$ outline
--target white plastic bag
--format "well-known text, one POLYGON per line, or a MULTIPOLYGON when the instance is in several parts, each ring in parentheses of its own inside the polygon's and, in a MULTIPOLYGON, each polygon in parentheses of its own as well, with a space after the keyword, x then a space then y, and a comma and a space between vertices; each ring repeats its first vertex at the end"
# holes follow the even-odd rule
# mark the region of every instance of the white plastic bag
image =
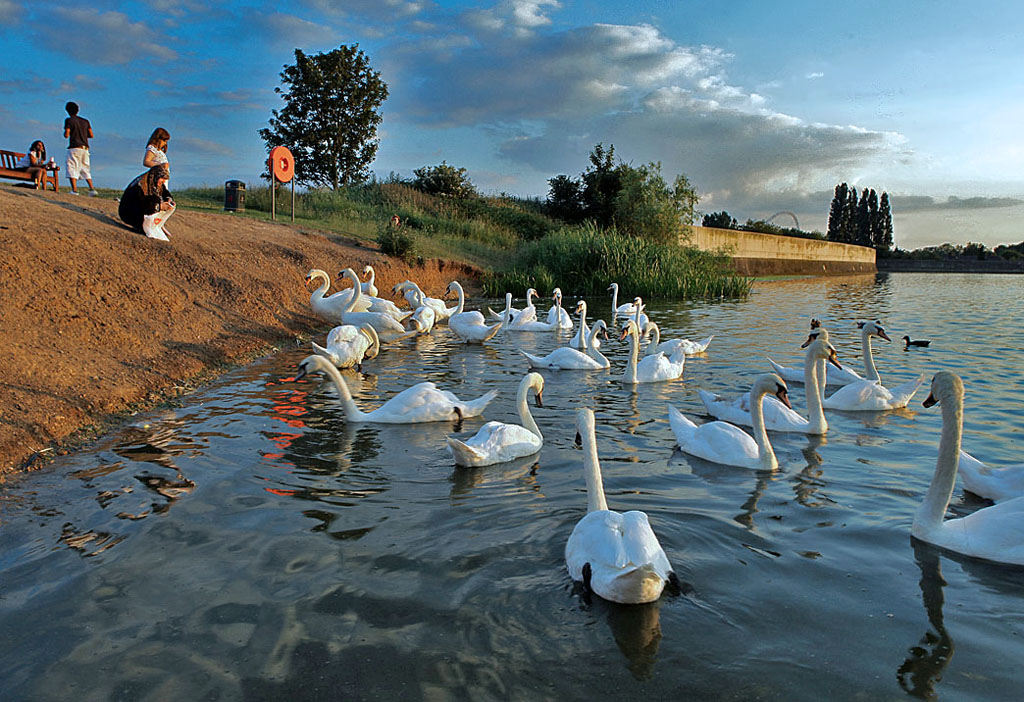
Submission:
POLYGON ((162 210, 152 215, 145 215, 142 224, 143 231, 147 237, 164 241, 169 241, 163 227, 166 222, 177 209, 173 206, 167 210, 162 210))

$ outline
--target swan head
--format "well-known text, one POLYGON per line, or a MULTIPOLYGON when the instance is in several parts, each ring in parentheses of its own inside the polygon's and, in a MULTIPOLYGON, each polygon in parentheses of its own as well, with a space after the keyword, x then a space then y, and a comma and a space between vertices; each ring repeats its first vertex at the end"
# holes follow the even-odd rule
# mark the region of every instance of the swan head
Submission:
POLYGON ((618 289, 618 285, 615 281, 608 286, 607 290, 610 291, 617 291, 618 289))
POLYGON ((636 322, 631 319, 627 319, 622 326, 622 331, 618 341, 626 339, 630 334, 639 338, 639 331, 636 322))
POLYGON ((562 299, 562 291, 557 287, 553 289, 552 299, 557 301, 562 299))
POLYGON ((964 393, 962 380, 954 373, 947 371, 940 371, 933 376, 930 393, 926 399, 922 403, 924 407, 929 408, 944 401, 956 398, 962 398, 964 393))
POLYGON ((788 396, 788 389, 781 377, 773 373, 759 375, 755 381, 751 389, 752 396, 757 396, 765 394, 773 394, 787 407, 792 408, 788 396))
POLYGON ((543 376, 536 372, 530 372, 523 379, 523 384, 533 390, 535 397, 535 406, 539 408, 544 408, 542 399, 544 386, 544 381, 543 376))
POLYGON ((810 327, 812 330, 817 329, 821 327, 821 321, 816 318, 812 318, 810 323, 810 327))
POLYGON ((863 333, 869 336, 875 336, 891 342, 891 338, 886 333, 880 321, 869 321, 867 322, 858 322, 857 326, 863 333))
POLYGON ((842 366, 840 365, 835 347, 830 344, 826 339, 818 338, 813 340, 809 339, 809 343, 804 346, 808 346, 807 353, 808 356, 815 359, 823 359, 842 370, 842 366))
POLYGON ((578 315, 586 313, 587 306, 585 300, 578 300, 574 313, 578 315))
POLYGON ((305 275, 304 280, 306 284, 318 278, 328 279, 328 274, 324 271, 320 269, 312 269, 305 275))
POLYGON ((600 329, 602 335, 604 339, 608 340, 607 325, 604 320, 598 319, 591 325, 591 329, 600 329))
POLYGON ((374 269, 369 265, 365 265, 362 271, 363 276, 367 277, 374 273, 374 269))
POLYGON ((829 333, 825 328, 818 326, 820 327, 813 327, 806 340, 801 346, 801 348, 806 348, 812 344, 815 341, 820 339, 825 342, 829 342, 829 333))
POLYGON ((531 303, 532 297, 538 297, 537 291, 533 288, 528 288, 526 294, 526 300, 528 307, 531 303))
POLYGON ((295 382, 301 380, 311 373, 318 372, 326 372, 328 367, 334 368, 328 360, 316 354, 305 357, 298 365, 298 371, 294 378, 295 382))

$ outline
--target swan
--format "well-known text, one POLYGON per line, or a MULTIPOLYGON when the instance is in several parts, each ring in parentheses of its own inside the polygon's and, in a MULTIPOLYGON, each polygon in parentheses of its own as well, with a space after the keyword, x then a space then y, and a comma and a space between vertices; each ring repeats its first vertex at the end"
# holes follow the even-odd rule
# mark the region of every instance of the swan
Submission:
POLYGON ((368 280, 361 283, 361 289, 364 295, 375 297, 377 297, 379 292, 375 284, 375 273, 374 268, 370 265, 366 265, 363 270, 363 275, 368 276, 368 280))
POLYGON ((667 583, 671 591, 679 592, 678 580, 665 553, 651 528, 647 515, 640 511, 617 512, 607 509, 596 445, 594 414, 588 407, 577 410, 576 427, 583 449, 583 464, 588 496, 587 514, 576 524, 566 544, 565 559, 569 575, 576 582, 582 581, 584 589, 612 602, 631 604, 651 602, 658 599, 667 583))
MULTIPOLYGON (((862 376, 848 366, 840 370, 832 368, 827 368, 822 390, 828 385, 845 385, 870 379, 862 376)), ((885 330, 873 324, 870 328, 861 325, 862 350, 869 375, 873 371, 878 381, 871 348, 870 337, 874 331, 880 330, 883 335, 885 330)), ((802 369, 783 366, 767 358, 775 372, 788 382, 802 383, 804 377, 802 369)), ((811 325, 811 330, 802 348, 808 346, 816 337, 829 341, 828 331, 820 326, 820 321, 813 319, 811 325)))
POLYGON ((645 339, 650 321, 647 315, 643 312, 644 306, 640 297, 634 298, 634 312, 631 314, 632 318, 636 325, 639 332, 645 339))
MULTIPOLYGON (((492 321, 502 321, 505 326, 523 311, 511 307, 512 294, 507 292, 506 295, 506 307, 503 313, 496 312, 489 307, 487 309, 489 316, 492 321)), ((532 288, 527 291, 527 306, 531 306, 530 299, 532 288)), ((533 295, 537 294, 534 291, 533 295)))
POLYGON ((923 404, 926 408, 941 403, 942 427, 935 470, 924 499, 914 516, 911 533, 914 537, 943 548, 969 556, 1007 564, 1024 565, 1024 497, 1016 497, 976 511, 962 518, 943 520, 954 488, 961 448, 963 412, 963 385, 959 376, 947 371, 940 371, 933 377, 930 394, 923 404))
POLYGON ((343 271, 344 277, 349 278, 353 283, 354 294, 348 305, 342 312, 342 322, 346 324, 359 325, 365 323, 370 324, 377 332, 381 341, 391 341, 406 335, 407 331, 400 322, 390 315, 384 313, 367 311, 356 312, 362 297, 361 290, 356 274, 350 267, 343 271))
POLYGON ((351 325, 342 325, 334 327, 328 334, 325 348, 313 343, 312 344, 315 353, 328 359, 338 368, 345 368, 359 365, 365 359, 373 359, 379 352, 380 346, 379 337, 372 326, 364 323, 358 327, 351 325))
POLYGON ((961 450, 959 457, 959 472, 966 490, 997 503, 1018 497, 1024 496, 1024 464, 1010 465, 998 468, 988 466, 968 453, 961 450))
MULTIPOLYGON (((575 312, 580 318, 580 327, 569 343, 570 347, 580 349, 586 350, 588 347, 590 332, 586 319, 587 311, 587 306, 585 300, 578 300, 575 312)), ((601 342, 599 338, 595 337, 593 342, 595 349, 599 347, 601 342)))
POLYGON ((617 305, 619 287, 618 283, 614 282, 609 285, 608 290, 612 291, 612 303, 613 317, 620 316, 632 316, 636 313, 635 299, 633 303, 626 303, 622 305, 617 305))
MULTIPOLYGON (((823 400, 823 406, 828 409, 855 411, 876 411, 904 408, 927 377, 924 373, 917 377, 900 385, 889 388, 884 387, 879 379, 873 380, 867 379, 847 384, 823 400)), ((888 340, 887 336, 879 323, 875 322, 860 323, 865 361, 869 375, 878 375, 873 362, 870 345, 870 336, 879 336, 888 340)))
POLYGON ((436 322, 436 312, 434 307, 427 306, 424 302, 422 291, 417 288, 410 288, 407 292, 407 297, 413 310, 411 317, 406 323, 406 327, 417 334, 423 334, 431 332, 436 322))
MULTIPOLYGON (((400 322, 404 321, 409 315, 401 310, 391 301, 371 295, 366 292, 365 283, 360 283, 357 277, 354 287, 359 287, 361 295, 359 309, 356 311, 365 311, 386 314, 394 318, 400 322)), ((339 277, 345 277, 345 271, 344 269, 338 273, 339 277)), ((347 288, 344 292, 351 294, 347 288)))
MULTIPOLYGON (((338 324, 341 320, 341 314, 344 308, 352 299, 353 292, 349 290, 340 291, 326 297, 327 291, 330 287, 331 283, 329 275, 321 269, 312 269, 305 275, 305 284, 318 279, 324 282, 311 294, 310 303, 313 313, 325 320, 338 324)), ((365 311, 370 307, 367 300, 358 305, 360 311, 365 311)))
POLYGON ((610 368, 610 361, 598 351, 594 342, 599 333, 606 333, 606 323, 602 320, 597 320, 592 327, 586 353, 567 346, 557 348, 546 356, 540 357, 531 354, 520 349, 520 353, 526 357, 530 366, 534 368, 545 368, 555 370, 598 370, 610 368))
MULTIPOLYGON (((804 417, 769 394, 763 401, 762 412, 765 428, 775 431, 795 432, 818 435, 827 433, 828 425, 823 411, 820 387, 820 368, 817 361, 822 360, 838 365, 838 360, 835 348, 825 340, 818 338, 808 346, 804 364, 804 380, 807 398, 808 418, 804 417)), ((717 419, 743 426, 752 426, 753 422, 750 411, 749 394, 745 394, 730 401, 698 388, 698 393, 708 412, 717 419)))
POLYGON ((480 415, 497 394, 497 390, 491 390, 475 400, 464 402, 450 392, 438 389, 433 382, 421 382, 400 392, 373 411, 363 412, 357 407, 343 378, 337 368, 323 357, 311 354, 301 361, 295 380, 300 380, 310 373, 320 372, 328 376, 334 383, 338 391, 347 421, 354 423, 372 422, 397 424, 457 420, 480 415))
POLYGON ((422 300, 421 305, 425 305, 430 307, 434 310, 437 323, 446 321, 451 314, 455 312, 455 307, 448 308, 443 300, 426 296, 418 284, 409 280, 394 285, 393 292, 403 292, 408 300, 408 290, 413 289, 419 293, 418 299, 422 300))
POLYGON ((562 306, 563 295, 560 288, 555 287, 553 291, 553 299, 555 303, 549 310, 547 321, 550 325, 557 323, 558 328, 563 329, 570 329, 574 326, 569 314, 562 306))
POLYGON ((709 336, 702 340, 694 342, 688 339, 674 339, 661 343, 659 326, 655 323, 649 321, 645 331, 653 333, 653 339, 647 348, 646 356, 661 351, 671 356, 681 348, 685 355, 693 355, 705 352, 710 343, 713 339, 714 335, 709 336))
POLYGON ((630 340, 630 357, 623 376, 623 382, 630 384, 668 381, 676 379, 682 376, 685 362, 685 354, 677 353, 670 357, 660 352, 653 355, 647 355, 638 364, 639 331, 636 323, 632 320, 627 320, 623 329, 620 341, 628 336, 630 340))
POLYGON ((530 298, 536 296, 536 291, 531 287, 527 292, 527 298, 529 305, 522 310, 509 323, 507 329, 514 331, 556 331, 560 328, 557 322, 550 323, 538 321, 536 309, 530 298))
MULTIPOLYGON (((445 296, 454 291, 458 297, 458 301, 455 312, 449 317, 448 324, 451 331, 464 342, 471 343, 482 343, 494 337, 503 325, 499 323, 490 326, 486 326, 484 316, 478 311, 464 311, 465 295, 461 284, 453 280, 446 288, 445 296)), ((511 302, 511 296, 509 293, 507 303, 509 307, 511 302)))
POLYGON ((448 447, 454 458, 456 465, 474 467, 485 466, 513 460, 534 454, 542 449, 543 437, 528 407, 527 396, 532 390, 538 407, 543 407, 542 396, 545 381, 538 373, 530 372, 519 383, 516 402, 521 425, 493 421, 485 423, 472 438, 462 441, 451 436, 447 437, 448 447))
POLYGON ((790 407, 785 383, 778 375, 771 373, 758 376, 750 390, 749 406, 751 407, 753 438, 743 430, 730 423, 722 421, 713 421, 699 426, 687 418, 672 405, 668 406, 670 425, 680 448, 684 452, 715 463, 755 469, 774 470, 779 466, 767 434, 762 411, 762 399, 771 392, 786 406, 790 407))

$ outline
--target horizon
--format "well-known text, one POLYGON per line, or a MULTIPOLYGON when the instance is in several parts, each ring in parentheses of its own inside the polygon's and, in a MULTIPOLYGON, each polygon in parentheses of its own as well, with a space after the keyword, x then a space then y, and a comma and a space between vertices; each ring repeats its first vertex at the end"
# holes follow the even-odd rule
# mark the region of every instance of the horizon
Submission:
POLYGON ((792 211, 803 229, 825 231, 834 187, 841 182, 891 196, 896 245, 904 249, 973 241, 993 247, 1024 241, 1024 138, 1018 128, 1024 113, 1024 84, 1016 77, 1024 50, 1018 41, 1024 22, 1013 3, 991 2, 966 25, 959 3, 939 2, 922 11, 872 0, 855 11, 802 1, 780 6, 700 6, 511 0, 482 5, 401 0, 282 0, 276 3, 182 0, 95 1, 89 8, 70 9, 50 1, 0 0, 0 32, 7 47, 0 72, 4 149, 23 151, 37 137, 62 165, 64 102, 73 99, 93 126, 93 172, 97 186, 118 189, 139 173, 146 139, 157 125, 169 129, 173 186, 215 185, 234 178, 257 184, 267 153, 257 132, 283 104, 274 90, 296 47, 310 55, 357 43, 390 88, 381 110, 380 147, 371 168, 379 179, 444 162, 465 169, 480 193, 547 198, 547 178, 580 175, 595 144, 614 145, 617 158, 634 165, 659 160, 667 181, 684 172, 701 196, 700 212, 726 211, 742 223, 792 211))

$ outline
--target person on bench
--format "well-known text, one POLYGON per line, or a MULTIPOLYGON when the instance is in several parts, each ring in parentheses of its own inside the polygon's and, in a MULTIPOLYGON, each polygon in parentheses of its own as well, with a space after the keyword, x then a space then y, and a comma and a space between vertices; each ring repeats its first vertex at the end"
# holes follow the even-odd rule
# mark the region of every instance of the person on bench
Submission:
POLYGON ((44 178, 46 171, 46 151, 45 146, 42 141, 36 140, 31 145, 27 153, 19 159, 15 166, 16 169, 26 171, 28 175, 32 177, 35 182, 35 189, 44 189, 44 178))
POLYGON ((169 170, 166 164, 160 164, 133 179, 124 191, 119 204, 119 215, 122 220, 137 231, 151 238, 168 241, 163 225, 175 210, 175 204, 166 186, 169 178, 169 170))

